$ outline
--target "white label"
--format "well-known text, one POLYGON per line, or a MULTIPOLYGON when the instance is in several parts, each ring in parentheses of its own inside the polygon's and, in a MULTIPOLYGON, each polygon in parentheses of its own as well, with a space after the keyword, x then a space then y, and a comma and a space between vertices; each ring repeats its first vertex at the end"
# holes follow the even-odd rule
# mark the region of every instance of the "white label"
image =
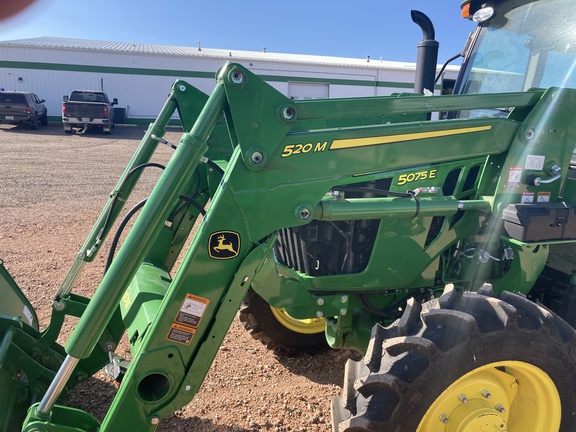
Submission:
POLYGON ((13 120, 14 118, 14 117, 10 115, 7 115, 5 116, 7 120, 13 120))
POLYGON ((521 203, 524 204, 529 204, 534 202, 534 195, 536 195, 532 192, 525 192, 522 194, 521 203))
POLYGON ((82 120, 84 122, 89 122, 90 120, 90 118, 83 117, 82 120))
POLYGON ((33 326, 34 321, 33 316, 31 312, 26 305, 25 307, 24 305, 23 314, 26 318, 31 326, 33 326))
POLYGON ((528 155, 526 159, 525 169, 534 170, 542 170, 544 166, 545 158, 545 156, 533 155, 528 155))
POLYGON ((522 168, 520 167, 510 167, 508 175, 508 188, 512 189, 519 188, 522 174, 522 168))

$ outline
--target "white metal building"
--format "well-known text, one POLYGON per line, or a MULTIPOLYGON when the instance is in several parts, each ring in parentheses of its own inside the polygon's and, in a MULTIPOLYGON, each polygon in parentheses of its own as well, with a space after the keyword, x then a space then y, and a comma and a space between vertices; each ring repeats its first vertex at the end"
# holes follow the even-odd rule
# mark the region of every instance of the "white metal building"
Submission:
MULTIPOLYGON (((147 123, 154 119, 168 96, 172 83, 177 79, 182 79, 209 94, 215 85, 215 73, 227 60, 242 64, 288 97, 295 99, 381 96, 401 92, 412 92, 416 64, 369 59, 359 59, 216 49, 197 47, 173 46, 85 40, 48 37, 21 40, 0 41, 0 89, 30 91, 46 99, 49 117, 54 121, 60 120, 62 98, 75 89, 104 90, 110 98, 118 98, 119 107, 126 108, 127 123, 147 123)), ((452 85, 459 67, 449 67, 445 70, 443 84, 437 85, 436 92, 452 85)))

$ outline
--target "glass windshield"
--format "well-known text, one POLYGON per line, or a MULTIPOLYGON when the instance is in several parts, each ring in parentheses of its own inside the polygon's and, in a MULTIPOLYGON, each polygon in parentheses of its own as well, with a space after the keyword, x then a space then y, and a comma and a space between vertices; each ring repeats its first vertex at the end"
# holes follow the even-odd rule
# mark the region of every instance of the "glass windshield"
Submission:
MULTIPOLYGON (((576 2, 568 0, 508 1, 495 2, 496 15, 479 29, 477 40, 469 57, 463 66, 462 76, 458 88, 458 93, 463 94, 519 92, 534 88, 546 88, 554 86, 576 88, 576 23, 574 19, 576 12, 576 2)), ((495 113, 477 112, 469 115, 494 115, 495 113)))

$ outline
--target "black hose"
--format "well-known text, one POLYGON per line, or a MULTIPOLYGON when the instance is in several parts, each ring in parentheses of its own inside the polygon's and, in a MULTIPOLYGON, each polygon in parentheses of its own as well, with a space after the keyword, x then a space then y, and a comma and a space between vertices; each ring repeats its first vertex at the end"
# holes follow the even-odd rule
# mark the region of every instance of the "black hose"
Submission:
POLYGON ((457 59, 458 58, 463 56, 462 53, 457 53, 459 54, 455 55, 447 60, 442 66, 440 70, 435 79, 435 84, 437 83, 448 64, 457 59))
MULTIPOLYGON (((163 170, 165 169, 165 166, 157 163, 146 163, 137 166, 130 170, 126 176, 123 182, 122 182, 117 190, 120 191, 130 176, 142 169, 149 167, 159 168, 163 170)), ((109 225, 110 221, 116 201, 118 197, 118 194, 115 194, 114 196, 108 212, 102 228, 96 239, 97 244, 101 239, 101 237, 109 225)))
POLYGON ((356 187, 345 186, 339 187, 341 186, 336 186, 332 190, 347 192, 371 193, 385 197, 391 196, 396 197, 410 198, 414 196, 409 193, 404 193, 394 192, 386 190, 372 188, 356 187))
POLYGON ((111 264, 122 233, 124 229, 133 215, 143 207, 147 201, 146 198, 135 205, 126 215, 123 219, 116 232, 109 250, 109 252, 105 266, 104 273, 105 274, 111 264))
POLYGON ((216 171, 222 175, 224 174, 224 170, 218 165, 216 163, 209 159, 207 159, 206 163, 216 171))

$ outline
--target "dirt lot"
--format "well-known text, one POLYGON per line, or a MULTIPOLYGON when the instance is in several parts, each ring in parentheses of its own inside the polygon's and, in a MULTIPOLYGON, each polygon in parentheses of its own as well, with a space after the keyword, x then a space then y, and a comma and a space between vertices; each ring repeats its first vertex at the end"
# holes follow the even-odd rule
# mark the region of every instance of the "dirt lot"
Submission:
MULTIPOLYGON (((49 321, 51 301, 110 193, 145 132, 145 127, 116 127, 110 137, 98 131, 84 135, 65 135, 60 124, 51 124, 34 132, 25 127, 0 126, 0 258, 36 309, 43 329, 49 321)), ((191 403, 160 423, 159 431, 331 431, 329 400, 341 392, 344 364, 350 353, 334 351, 313 355, 282 356, 267 350, 244 330, 236 318, 200 391, 191 403)), ((114 384, 102 371, 74 391, 66 403, 87 410, 101 420, 114 395, 114 384)), ((82 295, 91 296, 100 279, 106 255, 102 252, 95 262, 87 267, 75 290, 82 295)), ((144 175, 138 194, 145 195, 155 180, 155 173, 144 175)), ((171 153, 170 148, 162 146, 155 161, 165 162, 171 153)), ((182 133, 175 128, 164 136, 170 141, 177 143, 182 133)), ((73 322, 66 327, 69 332, 73 322)))

